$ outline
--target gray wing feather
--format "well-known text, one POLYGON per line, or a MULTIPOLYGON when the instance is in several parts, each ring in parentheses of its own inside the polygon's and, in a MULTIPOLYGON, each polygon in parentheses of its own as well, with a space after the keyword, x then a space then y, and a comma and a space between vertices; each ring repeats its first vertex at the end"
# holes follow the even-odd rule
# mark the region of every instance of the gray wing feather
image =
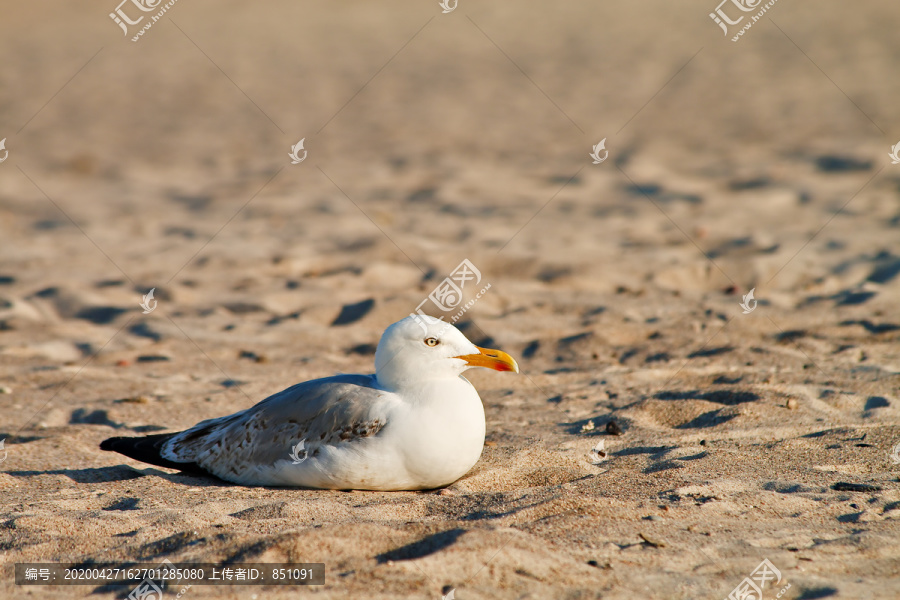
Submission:
POLYGON ((337 444, 377 434, 385 424, 384 420, 372 416, 372 409, 377 400, 390 394, 379 388, 374 375, 342 375, 300 383, 273 395, 246 410, 224 417, 204 421, 172 437, 162 448, 161 456, 176 462, 194 462, 216 475, 240 476, 246 470, 288 459, 292 447, 303 439, 309 456, 315 456, 322 445, 337 444))

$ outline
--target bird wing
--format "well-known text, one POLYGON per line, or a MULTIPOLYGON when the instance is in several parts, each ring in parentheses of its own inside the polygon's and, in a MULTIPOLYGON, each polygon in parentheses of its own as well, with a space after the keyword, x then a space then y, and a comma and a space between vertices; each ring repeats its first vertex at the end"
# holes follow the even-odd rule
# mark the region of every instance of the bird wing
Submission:
POLYGON ((176 463, 194 463, 216 475, 239 476, 247 470, 271 465, 280 460, 289 460, 292 447, 304 439, 308 456, 314 457, 321 446, 338 444, 377 434, 387 422, 373 413, 380 400, 392 395, 379 387, 374 375, 341 375, 297 384, 267 398, 249 409, 224 417, 204 421, 187 430, 172 436, 162 446, 160 456, 176 463))

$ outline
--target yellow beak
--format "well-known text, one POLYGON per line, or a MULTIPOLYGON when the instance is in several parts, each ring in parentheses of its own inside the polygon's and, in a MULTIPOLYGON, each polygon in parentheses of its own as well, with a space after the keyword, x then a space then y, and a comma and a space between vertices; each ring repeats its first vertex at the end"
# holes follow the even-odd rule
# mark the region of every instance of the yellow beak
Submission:
POLYGON ((499 371, 510 371, 518 373, 519 369, 515 360, 508 354, 499 350, 476 347, 480 353, 476 354, 465 355, 454 357, 464 360, 468 366, 484 367, 499 371))

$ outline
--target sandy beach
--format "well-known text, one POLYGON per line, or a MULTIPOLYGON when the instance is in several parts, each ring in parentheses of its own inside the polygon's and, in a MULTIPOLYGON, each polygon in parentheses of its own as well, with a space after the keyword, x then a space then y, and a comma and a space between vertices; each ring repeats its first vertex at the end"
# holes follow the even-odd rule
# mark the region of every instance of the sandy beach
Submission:
POLYGON ((15 563, 325 563, 325 586, 192 586, 181 599, 344 599, 564 600, 723 599, 749 578, 767 600, 900 598, 900 162, 889 155, 900 139, 900 12, 895 3, 775 2, 757 22, 731 2, 719 7, 736 25, 714 23, 715 2, 448 4, 433 3, 174 2, 155 22, 133 2, 118 6, 135 24, 116 24, 115 2, 17 4, 4 7, 0 35, 0 228, 0 598, 127 598, 126 585, 15 585, 15 563), (242 487, 141 463, 98 448, 106 437, 181 431, 202 420, 237 412, 297 382, 340 373, 371 373, 380 332, 417 309, 450 319, 428 296, 467 259, 480 277, 464 285, 458 326, 475 344, 502 349, 517 359, 521 374, 467 371, 484 404, 488 431, 481 459, 467 475, 441 492, 373 492, 242 487), (766 560, 770 578, 751 579, 766 560))

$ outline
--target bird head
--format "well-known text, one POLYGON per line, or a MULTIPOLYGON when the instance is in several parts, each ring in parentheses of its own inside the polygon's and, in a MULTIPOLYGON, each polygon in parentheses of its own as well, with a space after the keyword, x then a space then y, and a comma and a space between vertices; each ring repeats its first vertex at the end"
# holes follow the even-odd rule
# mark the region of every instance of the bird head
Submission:
POLYGON ((410 383, 458 376, 467 369, 473 367, 484 367, 499 371, 519 372, 518 365, 512 357, 502 351, 478 347, 471 342, 452 324, 425 315, 412 315, 389 326, 381 337, 375 356, 376 375, 380 384, 390 389, 396 389, 410 383))

